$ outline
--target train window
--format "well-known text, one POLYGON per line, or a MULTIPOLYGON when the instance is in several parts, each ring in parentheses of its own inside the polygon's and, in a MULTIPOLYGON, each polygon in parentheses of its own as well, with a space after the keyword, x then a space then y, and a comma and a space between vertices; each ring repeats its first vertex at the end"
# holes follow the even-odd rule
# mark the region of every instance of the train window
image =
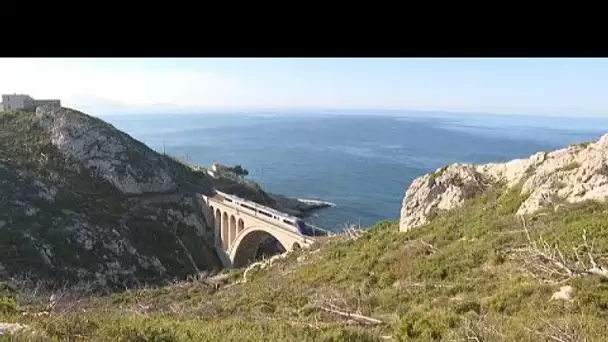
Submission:
POLYGON ((302 220, 297 220, 296 223, 299 230, 303 235, 310 236, 322 236, 327 235, 324 232, 311 226, 307 224, 302 220))
POLYGON ((306 229, 307 228, 305 223, 301 220, 298 220, 296 221, 298 228, 302 229, 306 229))
POLYGON ((272 218, 272 215, 264 211, 260 210, 258 210, 259 213, 271 218, 272 218))

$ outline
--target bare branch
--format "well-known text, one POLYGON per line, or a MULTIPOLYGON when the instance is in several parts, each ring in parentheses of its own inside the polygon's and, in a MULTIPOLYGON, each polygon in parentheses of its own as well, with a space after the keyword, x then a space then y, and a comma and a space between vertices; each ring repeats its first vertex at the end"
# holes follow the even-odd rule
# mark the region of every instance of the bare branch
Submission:
POLYGON ((582 340, 578 334, 577 329, 571 328, 567 320, 562 320, 563 327, 558 326, 546 319, 541 318, 541 320, 545 325, 545 329, 541 330, 543 331, 533 329, 529 327, 525 326, 524 327, 525 330, 533 333, 546 339, 558 342, 577 342, 582 340))
POLYGON ((592 267, 587 267, 577 250, 582 246, 574 248, 577 260, 568 260, 557 245, 551 246, 540 236, 537 242, 532 240, 524 217, 520 216, 522 223, 528 242, 527 247, 511 250, 517 253, 524 263, 526 272, 528 274, 542 282, 549 282, 553 283, 566 281, 574 277, 580 277, 593 274, 608 278, 608 269, 597 264, 593 254, 593 247, 589 245, 586 231, 583 232, 583 236, 584 246, 587 251, 587 258, 592 267), (560 279, 555 282, 555 278, 560 279))
POLYGON ((241 280, 235 283, 237 284, 246 283, 247 281, 247 274, 253 270, 257 268, 264 269, 273 265, 275 261, 286 258, 287 257, 291 254, 291 251, 287 251, 284 253, 275 255, 268 259, 266 259, 250 264, 244 271, 242 280, 241 280))
POLYGON ((419 239, 419 240, 423 245, 427 247, 431 250, 432 254, 439 253, 440 251, 439 249, 432 245, 433 244, 428 243, 422 239, 419 239))
POLYGON ((337 236, 344 236, 350 239, 356 240, 357 239, 363 235, 366 231, 365 230, 361 228, 360 224, 349 223, 345 223, 345 226, 342 232, 336 235, 337 236))
POLYGON ((376 325, 384 324, 384 322, 378 319, 371 317, 346 311, 335 306, 330 304, 331 307, 315 306, 315 307, 330 313, 336 314, 340 316, 350 318, 356 320, 360 322, 369 324, 376 325))

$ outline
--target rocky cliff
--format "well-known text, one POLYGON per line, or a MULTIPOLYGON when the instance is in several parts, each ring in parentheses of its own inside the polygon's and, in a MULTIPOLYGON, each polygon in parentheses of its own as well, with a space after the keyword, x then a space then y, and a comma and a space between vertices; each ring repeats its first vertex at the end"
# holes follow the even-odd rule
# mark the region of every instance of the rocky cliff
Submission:
POLYGON ((504 186, 519 191, 525 198, 516 214, 529 214, 548 207, 558 209, 561 202, 575 203, 590 200, 603 200, 608 197, 608 133, 596 142, 583 143, 551 152, 539 152, 527 159, 518 159, 503 163, 492 163, 483 165, 453 164, 442 168, 434 172, 415 179, 407 190, 403 200, 400 219, 400 230, 405 231, 425 223, 440 211, 458 207, 465 200, 498 186, 504 186))
POLYGON ((85 282, 102 286, 131 286, 135 284, 170 280, 200 271, 219 268, 221 264, 214 250, 212 228, 207 225, 197 193, 212 194, 213 184, 207 176, 156 152, 105 122, 74 110, 63 108, 41 107, 34 113, 22 112, 0 112, 0 278, 27 273, 36 278, 60 279, 71 282, 85 282))

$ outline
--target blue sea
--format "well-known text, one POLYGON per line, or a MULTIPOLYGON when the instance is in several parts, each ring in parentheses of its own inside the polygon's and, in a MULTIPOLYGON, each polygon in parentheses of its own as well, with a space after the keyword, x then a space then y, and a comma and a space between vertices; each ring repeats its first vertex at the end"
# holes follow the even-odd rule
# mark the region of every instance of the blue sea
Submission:
POLYGON ((401 113, 363 112, 311 112, 261 113, 233 113, 209 114, 141 114, 100 116, 105 120, 156 150, 183 157, 193 163, 209 166, 214 162, 229 164, 240 164, 250 172, 250 178, 258 182, 269 192, 300 198, 318 199, 334 203, 335 207, 324 209, 307 219, 320 227, 336 231, 351 223, 369 226, 382 219, 398 219, 404 192, 413 179, 447 164, 456 162, 471 163, 499 162, 525 157, 540 151, 549 151, 584 141, 595 140, 608 131, 608 119, 596 118, 565 118, 530 116, 478 115, 456 113, 408 112, 401 113))

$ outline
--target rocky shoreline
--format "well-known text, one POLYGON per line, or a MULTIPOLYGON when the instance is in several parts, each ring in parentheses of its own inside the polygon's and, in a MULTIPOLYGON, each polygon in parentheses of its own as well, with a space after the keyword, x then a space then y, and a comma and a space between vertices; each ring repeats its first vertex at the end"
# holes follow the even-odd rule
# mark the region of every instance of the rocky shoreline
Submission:
POLYGON ((272 198, 276 200, 277 204, 277 209, 288 214, 303 218, 319 210, 332 207, 336 205, 329 202, 318 200, 310 199, 294 198, 276 194, 269 194, 272 198))

